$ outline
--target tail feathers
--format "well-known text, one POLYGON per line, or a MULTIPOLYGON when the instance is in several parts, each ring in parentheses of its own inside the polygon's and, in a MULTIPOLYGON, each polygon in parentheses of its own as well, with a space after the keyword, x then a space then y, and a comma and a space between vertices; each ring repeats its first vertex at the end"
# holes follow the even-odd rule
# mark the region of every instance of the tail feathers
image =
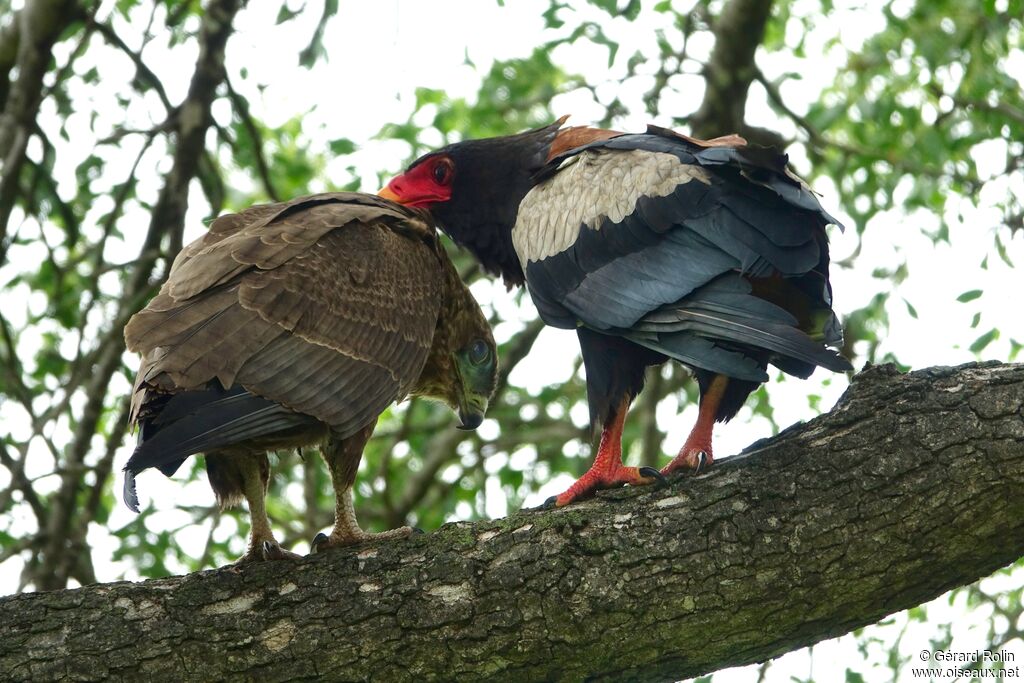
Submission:
POLYGON ((840 322, 834 313, 829 313, 827 320, 822 326, 823 331, 822 335, 824 343, 830 346, 839 346, 843 344, 843 330, 840 322))
POLYGON ((218 388, 181 393, 171 398, 157 415, 143 421, 138 444, 124 469, 123 499, 129 508, 138 513, 138 499, 134 477, 140 472, 151 467, 159 468, 166 473, 174 471, 187 456, 244 443, 254 439, 315 422, 315 418, 292 411, 286 407, 250 393, 239 387, 233 387, 229 392, 218 388))
POLYGON ((851 369, 849 362, 834 351, 812 340, 797 328, 762 319, 746 318, 727 310, 710 307, 702 307, 692 310, 678 310, 678 322, 664 325, 664 332, 692 332, 700 335, 770 351, 807 363, 824 367, 839 372, 851 369))
POLYGON ((768 376, 763 365, 753 358, 715 343, 711 340, 698 335, 681 333, 653 334, 638 333, 626 335, 628 339, 640 345, 666 355, 689 366, 706 370, 713 373, 758 383, 762 383, 768 380, 768 376))
POLYGON ((172 477, 179 467, 185 462, 186 458, 183 458, 175 461, 165 463, 157 466, 158 470, 167 477, 172 477))
POLYGON ((126 505, 132 512, 139 513, 140 511, 138 498, 135 481, 135 474, 126 468, 124 470, 124 480, 122 496, 126 505))
MULTIPOLYGON (((766 352, 769 360, 783 371, 806 378, 817 365, 838 372, 852 369, 850 363, 836 352, 810 337, 798 327, 796 319, 786 311, 772 303, 751 295, 749 285, 737 276, 729 276, 711 283, 680 302, 660 309, 642 319, 633 329, 638 332, 656 336, 662 346, 671 348, 681 343, 671 341, 672 337, 701 338, 719 343, 743 355, 736 347, 745 347, 766 352)), ((709 370, 722 372, 703 361, 691 364, 709 370)), ((733 377, 758 381, 753 376, 724 372, 733 377)))
MULTIPOLYGON (((123 469, 124 477, 122 497, 127 507, 132 511, 136 513, 140 513, 139 502, 136 487, 136 473, 126 467, 123 469)), ((163 474, 170 477, 185 460, 184 458, 162 465, 157 466, 163 474)))

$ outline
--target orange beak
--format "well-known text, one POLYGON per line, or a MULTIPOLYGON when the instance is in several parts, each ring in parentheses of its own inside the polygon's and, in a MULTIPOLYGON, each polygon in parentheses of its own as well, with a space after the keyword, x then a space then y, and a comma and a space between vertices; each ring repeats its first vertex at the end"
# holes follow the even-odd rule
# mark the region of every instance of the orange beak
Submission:
POLYGON ((385 199, 399 203, 401 203, 401 197, 390 189, 390 185, 380 189, 377 195, 385 199))

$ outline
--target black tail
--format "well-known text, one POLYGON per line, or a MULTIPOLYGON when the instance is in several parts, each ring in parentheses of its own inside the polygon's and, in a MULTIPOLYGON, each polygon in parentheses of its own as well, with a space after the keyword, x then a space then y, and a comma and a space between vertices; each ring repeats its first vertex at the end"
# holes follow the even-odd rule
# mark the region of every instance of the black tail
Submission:
POLYGON ((809 376, 816 365, 835 371, 846 371, 853 368, 848 361, 833 350, 814 340, 798 328, 796 319, 781 307, 750 294, 750 285, 737 274, 727 274, 706 285, 676 304, 664 307, 648 315, 633 328, 639 333, 635 341, 695 366, 744 380, 765 381, 763 367, 757 372, 752 358, 745 358, 743 353, 729 353, 726 349, 752 348, 765 351, 772 363, 789 373, 802 377, 809 376), (695 344, 716 347, 714 356, 707 348, 693 349, 704 353, 686 353, 695 344), (654 334, 655 340, 645 339, 643 333, 654 334), (693 362, 692 355, 702 356, 693 362), (724 347, 711 342, 721 342, 724 347))
POLYGON ((255 395, 240 387, 223 390, 218 385, 204 390, 189 391, 174 395, 153 416, 142 419, 138 445, 124 468, 123 500, 133 512, 140 512, 134 477, 140 472, 154 466, 170 476, 187 456, 243 443, 249 440, 315 422, 314 418, 294 412, 279 404, 255 395))

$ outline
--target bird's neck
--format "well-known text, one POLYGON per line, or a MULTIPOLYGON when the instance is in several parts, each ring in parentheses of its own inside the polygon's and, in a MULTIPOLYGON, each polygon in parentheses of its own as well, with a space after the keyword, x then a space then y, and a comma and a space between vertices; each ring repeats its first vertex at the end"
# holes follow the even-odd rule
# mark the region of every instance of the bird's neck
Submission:
POLYGON ((488 273, 500 275, 509 288, 524 284, 524 275, 512 242, 512 229, 515 224, 519 203, 531 187, 528 176, 524 174, 522 178, 505 178, 500 182, 486 183, 467 195, 476 198, 471 202, 454 202, 438 205, 432 210, 442 229, 458 245, 470 251, 488 273))
POLYGON ((471 252, 487 272, 501 277, 508 288, 524 285, 524 274, 518 257, 514 248, 511 235, 515 215, 512 221, 490 221, 478 224, 475 229, 449 233, 454 241, 471 252))

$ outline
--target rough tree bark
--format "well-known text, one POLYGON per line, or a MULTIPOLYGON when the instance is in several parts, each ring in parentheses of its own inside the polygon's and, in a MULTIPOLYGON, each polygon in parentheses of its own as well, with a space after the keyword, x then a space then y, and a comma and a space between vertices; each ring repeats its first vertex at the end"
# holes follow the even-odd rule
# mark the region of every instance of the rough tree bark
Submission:
POLYGON ((755 445, 699 477, 676 480, 668 489, 617 490, 565 509, 522 512, 503 520, 454 524, 406 542, 352 548, 306 559, 157 580, 15 596, 0 601, 0 679, 135 679, 154 674, 162 681, 238 679, 421 680, 669 680, 765 659, 852 630, 990 573, 1024 555, 1024 366, 993 363, 930 369, 902 375, 889 365, 864 371, 832 412, 755 445))

